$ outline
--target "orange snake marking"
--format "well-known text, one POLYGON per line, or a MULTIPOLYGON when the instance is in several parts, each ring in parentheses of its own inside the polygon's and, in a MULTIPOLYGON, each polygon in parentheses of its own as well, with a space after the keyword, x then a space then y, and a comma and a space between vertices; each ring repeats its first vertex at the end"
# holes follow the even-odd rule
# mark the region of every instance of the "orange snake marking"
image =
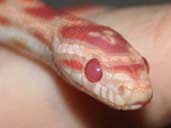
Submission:
POLYGON ((79 61, 72 59, 68 60, 62 60, 61 64, 66 64, 64 65, 68 66, 73 69, 81 71, 79 70, 82 70, 83 66, 79 61))
POLYGON ((5 0, 0 0, 0 4, 5 2, 5 0))
POLYGON ((91 25, 75 26, 65 26, 62 28, 61 29, 61 33, 64 38, 66 38, 78 40, 85 41, 85 42, 100 48, 104 51, 110 53, 119 53, 128 52, 127 42, 118 34, 116 34, 116 32, 108 27, 104 26, 94 25, 96 24, 89 24, 91 25), (107 32, 111 33, 111 40, 107 38, 108 34, 107 32), (116 44, 112 44, 113 39, 116 44), (106 32, 106 35, 104 33, 102 32, 106 32), (94 36, 93 34, 94 32, 94 36), (104 37, 106 36, 106 38, 104 37))
POLYGON ((0 24, 2 24, 6 26, 9 26, 10 25, 10 21, 6 18, 2 16, 0 16, 0 24))
POLYGON ((48 20, 50 20, 54 18, 58 15, 61 14, 55 9, 49 8, 49 7, 45 5, 41 5, 41 6, 34 8, 36 7, 29 8, 25 8, 25 11, 30 14, 34 16, 42 18, 48 20))
POLYGON ((41 58, 45 62, 51 65, 57 72, 60 77, 64 79, 74 87, 115 109, 128 110, 133 110, 141 108, 148 102, 149 102, 152 96, 152 87, 148 76, 149 68, 148 62, 124 39, 121 34, 109 27, 97 24, 91 21, 74 16, 56 9, 52 8, 37 0, 0 0, 0 11, 0 42, 6 42, 9 44, 16 45, 16 47, 23 48, 36 56, 41 58))
POLYGON ((50 48, 52 46, 48 45, 50 44, 48 39, 46 39, 43 33, 38 31, 34 31, 33 34, 35 36, 45 44, 50 48))
POLYGON ((141 70, 145 68, 144 65, 140 64, 132 64, 128 65, 120 65, 114 66, 113 65, 112 70, 116 72, 119 71, 123 71, 128 72, 135 80, 139 79, 137 77, 137 73, 140 69, 141 70))

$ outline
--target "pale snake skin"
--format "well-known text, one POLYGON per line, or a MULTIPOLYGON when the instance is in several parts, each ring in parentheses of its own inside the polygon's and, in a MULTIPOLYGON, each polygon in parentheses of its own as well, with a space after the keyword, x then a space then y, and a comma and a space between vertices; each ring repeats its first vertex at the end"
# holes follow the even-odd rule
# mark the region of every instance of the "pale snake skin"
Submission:
POLYGON ((53 66, 61 77, 73 86, 115 109, 130 110, 140 109, 145 104, 149 102, 152 96, 152 89, 148 74, 148 64, 144 58, 118 33, 109 27, 98 25, 93 22, 76 17, 65 12, 54 10, 38 0, 0 0, 0 42, 6 44, 15 46, 34 54, 53 66))

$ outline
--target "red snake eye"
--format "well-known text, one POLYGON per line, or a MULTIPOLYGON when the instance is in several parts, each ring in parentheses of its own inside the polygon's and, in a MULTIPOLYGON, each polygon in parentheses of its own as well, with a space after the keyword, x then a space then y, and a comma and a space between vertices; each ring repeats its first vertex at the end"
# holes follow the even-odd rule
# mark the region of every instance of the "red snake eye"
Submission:
POLYGON ((99 59, 94 58, 90 60, 89 60, 87 64, 86 65, 85 70, 85 74, 87 78, 90 82, 97 82, 101 79, 103 74, 101 66, 99 61, 97 60, 99 59))

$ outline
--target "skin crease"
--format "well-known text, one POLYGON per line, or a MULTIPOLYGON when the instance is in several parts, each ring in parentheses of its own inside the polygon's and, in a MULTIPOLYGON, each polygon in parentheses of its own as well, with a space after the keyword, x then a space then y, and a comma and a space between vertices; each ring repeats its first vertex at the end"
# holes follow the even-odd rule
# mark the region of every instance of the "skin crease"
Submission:
POLYGON ((0 98, 1 102, 0 109, 0 127, 7 128, 13 127, 14 128, 39 128, 37 127, 46 128, 48 127, 53 128, 64 128, 68 127, 73 128, 89 128, 124 127, 130 126, 134 127, 157 128, 163 127, 171 120, 170 113, 171 104, 170 99, 171 95, 170 90, 171 79, 169 79, 171 75, 170 69, 171 61, 171 46, 170 42, 171 24, 171 12, 170 5, 161 5, 163 6, 147 7, 138 7, 116 10, 113 12, 111 21, 111 16, 106 15, 96 17, 98 21, 108 24, 110 24, 124 36, 142 55, 146 57, 150 64, 150 76, 153 84, 154 94, 152 101, 141 110, 137 111, 129 111, 125 112, 112 110, 101 103, 78 91, 57 77, 55 72, 51 68, 37 60, 27 55, 22 54, 13 49, 2 46, 0 48, 0 98))

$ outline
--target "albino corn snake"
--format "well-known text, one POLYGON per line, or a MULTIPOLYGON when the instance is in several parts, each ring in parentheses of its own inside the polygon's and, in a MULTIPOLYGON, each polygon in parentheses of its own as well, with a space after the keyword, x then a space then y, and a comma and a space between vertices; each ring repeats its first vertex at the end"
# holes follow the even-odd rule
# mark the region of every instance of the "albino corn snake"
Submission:
POLYGON ((38 0, 0 0, 0 39, 2 43, 11 42, 6 45, 12 45, 19 46, 37 56, 38 56, 57 69, 58 74, 69 83, 73 86, 95 98, 116 109, 129 110, 139 109, 151 99, 152 95, 152 89, 150 81, 148 77, 149 69, 147 61, 116 31, 109 27, 97 24, 91 21, 87 20, 71 15, 67 12, 51 8, 38 0))

